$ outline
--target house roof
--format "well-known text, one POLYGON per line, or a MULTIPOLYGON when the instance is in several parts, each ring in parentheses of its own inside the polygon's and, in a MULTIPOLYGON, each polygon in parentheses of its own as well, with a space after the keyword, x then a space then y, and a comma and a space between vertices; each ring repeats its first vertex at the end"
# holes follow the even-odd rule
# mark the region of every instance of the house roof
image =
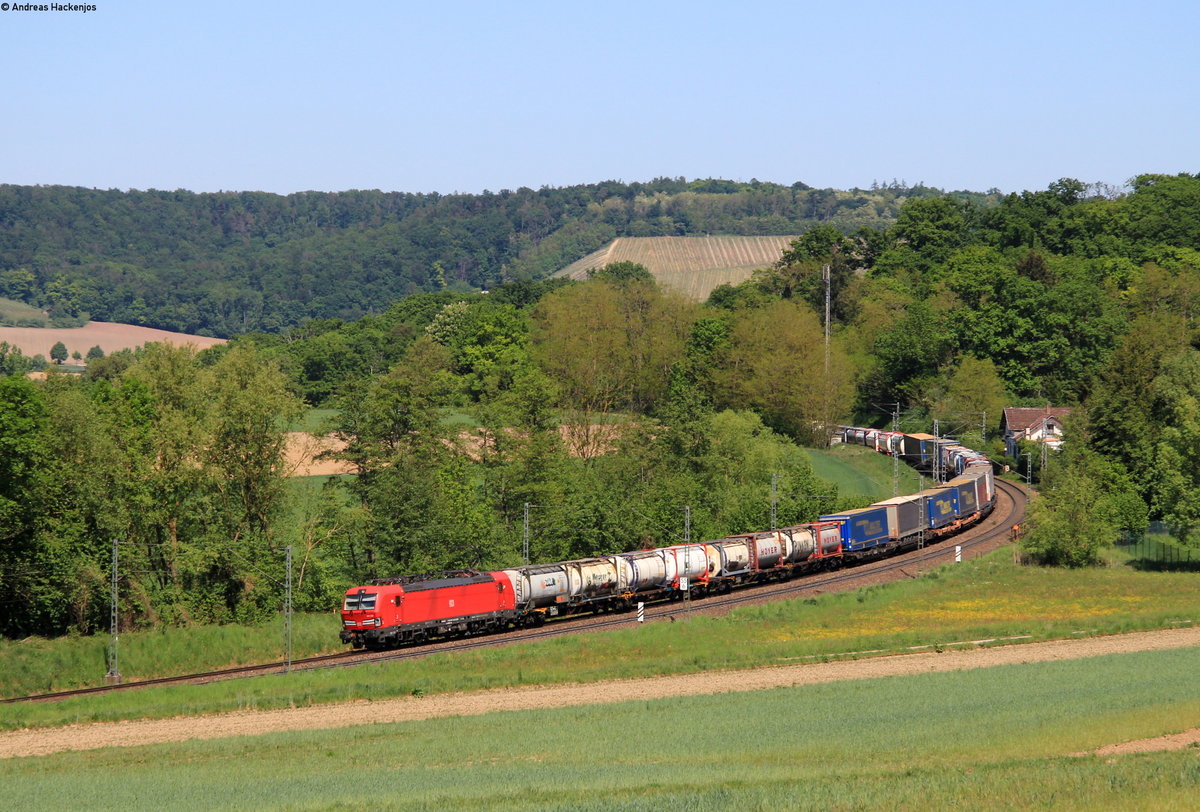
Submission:
POLYGON ((1048 418, 1053 418, 1061 422, 1073 411, 1070 407, 1053 407, 1048 406, 1033 408, 1008 407, 1003 410, 1003 425, 1009 431, 1023 431, 1034 425, 1044 421, 1048 418))

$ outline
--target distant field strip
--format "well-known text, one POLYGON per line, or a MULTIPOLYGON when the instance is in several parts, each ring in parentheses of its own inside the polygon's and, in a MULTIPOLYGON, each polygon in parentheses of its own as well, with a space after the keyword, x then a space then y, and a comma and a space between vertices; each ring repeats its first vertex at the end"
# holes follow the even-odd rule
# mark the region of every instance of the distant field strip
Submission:
POLYGON ((652 272, 664 286, 677 290, 694 299, 705 299, 715 287, 725 283, 737 284, 749 278, 755 269, 772 266, 795 238, 791 236, 709 236, 705 237, 665 237, 619 238, 609 245, 566 267, 555 275, 579 279, 586 278, 587 272, 611 263, 627 261, 642 264, 652 272))

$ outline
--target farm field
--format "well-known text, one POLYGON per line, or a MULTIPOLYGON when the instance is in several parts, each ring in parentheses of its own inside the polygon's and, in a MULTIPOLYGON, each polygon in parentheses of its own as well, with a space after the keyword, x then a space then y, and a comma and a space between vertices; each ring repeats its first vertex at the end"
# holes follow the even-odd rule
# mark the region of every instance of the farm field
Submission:
POLYGON ((0 760, 0 777, 13 807, 278 808, 383 805, 388 808, 607 809, 735 809, 938 808, 1191 809, 1200 780, 1200 762, 1194 750, 1130 755, 1088 755, 1105 745, 1179 730, 1200 719, 1200 687, 1193 678, 1200 656, 1195 647, 941 673, 836 682, 709 696, 665 697, 628 702, 415 721, 108 749, 0 760))
POLYGON ((554 275, 578 279, 586 278, 587 272, 615 262, 633 262, 645 266, 664 287, 675 290, 694 300, 702 301, 720 284, 738 284, 749 279, 755 270, 769 267, 779 260, 782 253, 796 237, 792 236, 703 236, 699 237, 625 237, 616 239, 606 247, 571 264, 554 275))
POLYGON ((93 346, 100 346, 106 355, 124 349, 132 349, 150 342, 163 342, 178 345, 191 344, 201 349, 225 343, 225 339, 207 337, 124 324, 101 322, 91 322, 84 327, 68 328, 0 327, 0 341, 19 348, 23 354, 29 357, 39 354, 49 357, 50 351, 56 342, 62 341, 70 354, 77 352, 84 356, 93 346))
MULTIPOLYGON (((1063 639, 1191 625, 1200 620, 1200 575, 1189 572, 1142 572, 1123 566, 1085 572, 1014 565, 1011 550, 1002 549, 983 559, 945 567, 918 579, 851 592, 752 606, 718 617, 684 612, 677 613, 676 622, 653 622, 613 632, 573 636, 359 668, 297 673, 204 685, 160 686, 137 691, 45 703, 0 706, 0 729, 94 721, 164 717, 249 709, 267 709, 359 700, 377 701, 418 692, 429 695, 473 690, 687 674, 864 657, 913 650, 949 650, 966 641, 1011 637, 1021 641, 1063 639)), ((281 626, 278 622, 255 628, 216 627, 122 634, 122 672, 128 680, 193 672, 227 665, 283 659, 281 626), (236 640, 252 640, 240 654, 236 640)), ((6 642, 0 648, 0 682, 5 697, 102 682, 106 636, 6 642)), ((336 613, 297 619, 296 654, 339 650, 336 613)))

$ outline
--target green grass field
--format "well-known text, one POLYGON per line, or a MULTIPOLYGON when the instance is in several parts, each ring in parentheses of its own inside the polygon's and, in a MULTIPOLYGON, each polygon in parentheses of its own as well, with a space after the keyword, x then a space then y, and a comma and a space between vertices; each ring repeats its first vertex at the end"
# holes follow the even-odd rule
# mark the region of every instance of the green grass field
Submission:
MULTIPOLYGON (((837 486, 839 495, 843 497, 863 497, 863 505, 894 496, 893 489, 893 473, 898 471, 898 482, 899 494, 915 493, 922 489, 922 481, 917 472, 905 464, 893 465, 893 458, 878 453, 860 446, 838 444, 826 449, 804 448, 817 476, 837 486)), ((929 487, 930 481, 925 477, 923 487, 929 487)))
POLYGON ((328 430, 330 422, 338 416, 338 410, 329 408, 308 408, 303 413, 300 418, 286 428, 287 431, 300 432, 323 432, 328 430))
POLYGON ((0 297, 0 324, 10 324, 20 326, 38 326, 45 327, 50 325, 50 318, 40 309, 16 300, 0 297))
POLYGON ((314 808, 611 810, 846 809, 1193 809, 1200 786, 1200 762, 1195 751, 1101 758, 1068 755, 1111 743, 1176 731, 1200 719, 1200 651, 1178 650, 711 696, 508 713, 63 754, 0 762, 8 808, 189 809, 236 808, 314 808))

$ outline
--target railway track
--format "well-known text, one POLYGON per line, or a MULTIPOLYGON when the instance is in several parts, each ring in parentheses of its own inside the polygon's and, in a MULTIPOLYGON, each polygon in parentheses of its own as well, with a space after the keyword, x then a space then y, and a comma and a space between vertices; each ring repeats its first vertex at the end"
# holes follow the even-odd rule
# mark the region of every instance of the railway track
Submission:
MULTIPOLYGON (((690 609, 712 613, 760 602, 795 596, 802 593, 844 590, 868 580, 877 580, 882 576, 914 577, 910 571, 926 565, 946 563, 951 549, 956 546, 967 552, 1007 538, 1012 525, 1022 521, 1028 498, 1024 488, 996 478, 996 489, 1007 497, 1002 508, 999 497, 991 516, 962 535, 895 556, 833 571, 743 589, 728 595, 708 597, 694 602, 686 600, 648 605, 644 616, 649 620, 675 615, 690 609)), ((433 653, 465 651, 574 634, 586 633, 628 626, 632 622, 628 612, 615 615, 573 616, 540 628, 516 630, 484 637, 438 643, 385 652, 348 651, 292 660, 291 670, 308 670, 420 658, 433 653)), ((47 701, 178 683, 198 684, 285 671, 290 664, 282 661, 192 674, 1 699, 0 704, 34 701, 47 701)))

